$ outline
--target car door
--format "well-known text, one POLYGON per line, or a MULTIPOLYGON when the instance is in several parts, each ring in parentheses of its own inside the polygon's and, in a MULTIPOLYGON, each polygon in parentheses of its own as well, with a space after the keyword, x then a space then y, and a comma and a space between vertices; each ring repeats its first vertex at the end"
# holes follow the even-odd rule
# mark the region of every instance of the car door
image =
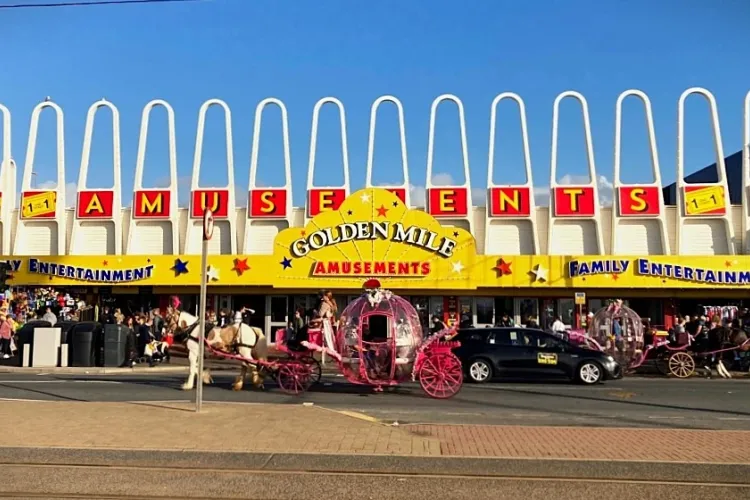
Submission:
POLYGON ((532 332, 535 342, 535 372, 541 375, 548 376, 556 376, 567 375, 572 362, 571 357, 571 350, 566 347, 567 343, 553 335, 540 331, 532 332))
POLYGON ((522 328, 493 328, 488 338, 488 348, 493 354, 496 370, 510 376, 517 376, 521 375, 527 371, 531 355, 527 348, 523 343, 522 328))
POLYGON ((485 349, 488 357, 492 362, 495 373, 507 373, 513 369, 513 356, 509 351, 507 330, 498 328, 494 328, 489 330, 486 340, 485 349))

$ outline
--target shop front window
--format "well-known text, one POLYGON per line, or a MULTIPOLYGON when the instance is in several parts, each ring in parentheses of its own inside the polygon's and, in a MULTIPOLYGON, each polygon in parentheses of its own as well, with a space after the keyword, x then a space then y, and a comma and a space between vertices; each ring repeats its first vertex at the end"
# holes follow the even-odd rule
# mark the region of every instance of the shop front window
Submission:
POLYGON ((475 298, 476 302, 476 323, 479 325, 493 325, 495 320, 494 315, 494 310, 495 300, 492 298, 485 297, 475 298))
POLYGON ((553 322, 557 313, 556 307, 557 305, 557 301, 552 299, 544 299, 543 302, 541 315, 540 322, 540 327, 543 329, 550 329, 553 322))
POLYGON ((417 312, 421 324, 424 331, 427 331, 429 328, 429 301, 428 297, 424 296, 414 296, 409 299, 417 312))
POLYGON ((438 297, 430 297, 430 305, 429 312, 430 316, 437 316, 439 319, 444 320, 444 301, 442 296, 438 297))
POLYGON ((537 299, 523 298, 520 299, 516 299, 515 308, 516 323, 523 325, 526 325, 531 318, 539 322, 539 303, 537 299))
POLYGON ((272 296, 270 300, 270 321, 273 323, 287 323, 287 296, 272 296))
POLYGON ((561 318, 562 322, 566 325, 571 326, 575 326, 575 312, 576 308, 575 304, 574 299, 559 299, 558 304, 558 313, 561 318))

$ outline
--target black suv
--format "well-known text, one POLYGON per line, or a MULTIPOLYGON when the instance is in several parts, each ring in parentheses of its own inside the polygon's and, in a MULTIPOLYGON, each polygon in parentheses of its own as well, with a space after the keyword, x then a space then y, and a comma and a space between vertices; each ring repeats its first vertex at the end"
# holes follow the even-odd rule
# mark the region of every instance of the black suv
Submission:
POLYGON ((461 329, 456 338, 462 344, 455 351, 462 363, 469 380, 478 383, 486 382, 497 376, 504 375, 515 377, 549 377, 564 376, 581 383, 591 385, 606 380, 622 378, 622 368, 611 356, 603 352, 572 344, 554 335, 541 330, 518 327, 495 327, 493 328, 473 328, 461 329))

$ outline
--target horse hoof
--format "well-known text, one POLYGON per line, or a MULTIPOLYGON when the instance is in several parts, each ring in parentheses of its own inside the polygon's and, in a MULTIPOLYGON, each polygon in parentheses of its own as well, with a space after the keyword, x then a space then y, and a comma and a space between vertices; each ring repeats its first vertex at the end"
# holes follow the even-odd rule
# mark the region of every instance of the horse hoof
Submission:
POLYGON ((181 388, 184 391, 188 391, 192 390, 192 387, 186 385, 182 385, 181 388))
POLYGON ((243 386, 241 385, 233 385, 232 388, 233 391, 241 391, 243 388, 243 386))

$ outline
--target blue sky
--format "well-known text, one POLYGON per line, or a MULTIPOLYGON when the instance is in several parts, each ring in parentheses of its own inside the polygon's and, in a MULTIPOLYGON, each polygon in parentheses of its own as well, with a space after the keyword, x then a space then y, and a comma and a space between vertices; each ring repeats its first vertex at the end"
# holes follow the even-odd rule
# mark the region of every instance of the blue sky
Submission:
MULTIPOLYGON (((191 176, 198 109, 203 100, 216 97, 225 100, 233 110, 235 182, 244 193, 248 180, 254 109, 259 100, 271 96, 284 100, 289 111, 295 206, 304 203, 312 107, 320 97, 336 96, 346 105, 351 182, 353 190, 364 185, 370 103, 382 94, 400 97, 405 107, 408 154, 412 184, 424 186, 430 103, 443 92, 460 96, 465 106, 472 185, 479 189, 486 185, 490 103, 499 92, 514 91, 526 102, 535 186, 544 187, 549 181, 552 104, 559 92, 576 89, 588 98, 598 175, 612 180, 615 99, 621 91, 634 87, 646 91, 652 100, 664 183, 675 179, 677 101, 682 90, 694 86, 708 87, 717 98, 726 155, 741 149, 743 100, 750 87, 748 14, 747 0, 701 1, 695 0, 527 1, 316 1, 215 0, 195 3, 110 7, 0 10, 0 101, 13 111, 13 155, 22 174, 31 109, 48 95, 65 109, 66 181, 77 182, 86 110, 103 96, 117 105, 121 115, 124 201, 132 188, 141 110, 150 99, 164 98, 174 106, 177 122, 178 174, 186 187, 191 176)), ((632 99, 624 108, 623 181, 649 181, 651 176, 642 104, 632 99)), ((499 110, 496 162, 498 183, 524 180, 517 108, 506 102, 499 110)), ((580 107, 572 100, 561 105, 558 176, 587 173, 580 107)), ((707 103, 695 96, 687 101, 686 168, 689 173, 715 161, 707 103)), ((395 109, 384 105, 378 117, 375 156, 375 183, 400 180, 400 155, 395 109)), ((457 115, 454 105, 444 104, 438 113, 434 170, 443 177, 462 178, 457 115)), ((316 183, 335 183, 341 178, 338 116, 332 106, 320 113, 316 183)), ((223 118, 218 107, 208 113, 201 180, 204 185, 226 184, 223 118)), ((263 183, 278 184, 282 165, 280 114, 270 107, 264 117, 259 166, 263 183)), ((89 187, 111 186, 111 124, 104 110, 96 118, 89 187)), ((159 111, 152 116, 146 162, 146 185, 152 185, 168 173, 165 114, 159 111)), ((39 183, 55 178, 54 119, 48 110, 42 117, 35 166, 39 183)))

